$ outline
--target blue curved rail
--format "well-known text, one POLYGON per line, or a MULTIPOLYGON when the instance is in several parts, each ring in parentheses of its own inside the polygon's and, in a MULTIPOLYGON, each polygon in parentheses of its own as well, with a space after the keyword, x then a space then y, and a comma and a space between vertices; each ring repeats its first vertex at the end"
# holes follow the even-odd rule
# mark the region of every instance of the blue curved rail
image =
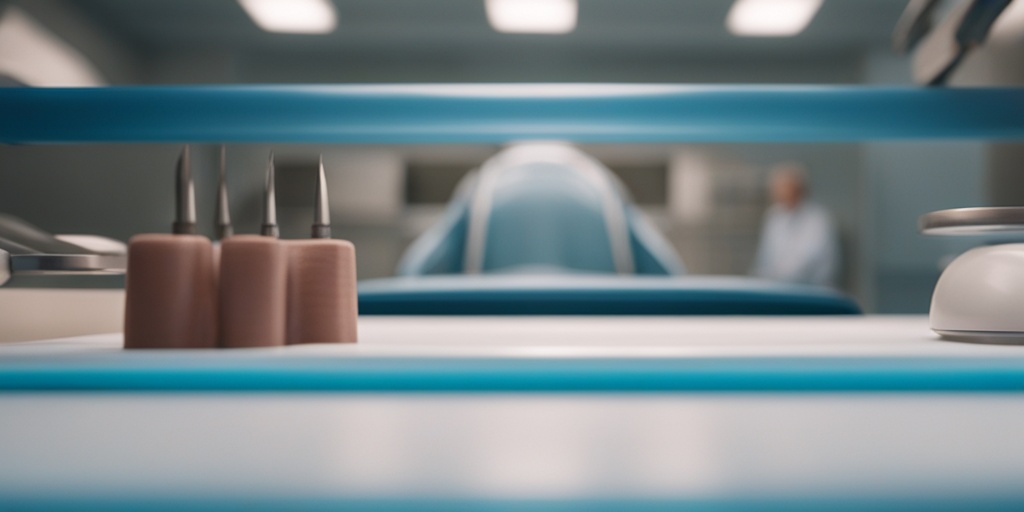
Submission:
POLYGON ((527 276, 494 274, 490 275, 442 275, 373 279, 359 282, 359 311, 361 315, 769 315, 859 315, 862 311, 851 298, 828 288, 780 283, 736 276, 686 276, 673 278, 661 276, 620 276, 564 275, 527 276))
POLYGON ((467 393, 627 393, 840 392, 983 393, 1024 391, 1024 361, 1020 358, 873 358, 867 357, 693 358, 679 357, 657 358, 495 357, 475 358, 335 358, 331 357, 241 358, 210 352, 201 353, 176 352, 155 354, 135 353, 86 358, 52 357, 47 359, 10 357, 0 360, 0 392, 262 392, 431 393, 444 392, 467 393))
POLYGON ((945 138, 1024 139, 1024 89, 988 88, 971 89, 879 88, 844 86, 736 86, 532 84, 510 85, 481 85, 200 86, 84 88, 80 89, 0 88, 0 143, 136 142, 407 143, 498 143, 516 139, 555 138, 586 142, 803 141, 853 141, 875 139, 924 139, 945 138))

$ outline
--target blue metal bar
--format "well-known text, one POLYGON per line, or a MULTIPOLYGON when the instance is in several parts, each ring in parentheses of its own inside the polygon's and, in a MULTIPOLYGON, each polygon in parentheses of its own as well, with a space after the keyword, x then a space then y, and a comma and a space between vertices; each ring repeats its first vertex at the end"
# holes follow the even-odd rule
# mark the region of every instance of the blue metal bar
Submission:
POLYGON ((989 88, 981 89, 891 88, 840 86, 699 86, 672 85, 489 85, 243 86, 120 87, 81 89, 0 88, 0 143, 135 142, 416 143, 498 143, 518 139, 554 138, 588 142, 806 141, 810 142, 941 138, 1024 139, 1024 89, 989 88))
POLYGON ((30 358, 8 357, 0 362, 0 392, 80 391, 93 392, 327 392, 372 393, 380 392, 537 393, 566 392, 571 393, 862 392, 1024 392, 1024 358, 826 358, 560 358, 380 358, 294 357, 266 360, 231 357, 222 352, 211 351, 192 355, 172 352, 119 354, 108 358, 30 358))
POLYGON ((250 493, 190 494, 181 492, 121 493, 112 496, 95 493, 33 490, 0 494, 0 501, 10 510, 34 510, 88 512, 140 511, 173 512, 187 510, 199 512, 238 509, 241 502, 245 510, 256 511, 300 510, 307 512, 359 511, 388 512, 424 511, 557 512, 573 511, 616 512, 626 510, 640 512, 708 511, 713 512, 816 512, 823 510, 834 512, 860 512, 866 510, 885 512, 957 512, 968 510, 973 512, 1020 511, 1024 500, 1020 491, 997 487, 995 491, 963 495, 921 491, 883 494, 863 492, 854 496, 813 493, 807 495, 775 494, 744 496, 654 497, 574 496, 561 498, 499 497, 439 497, 435 495, 381 498, 337 495, 333 496, 314 496, 299 492, 264 495, 250 493))
POLYGON ((511 281, 500 275, 476 277, 433 275, 412 279, 400 277, 365 280, 359 283, 359 315, 696 315, 860 315, 862 310, 851 298, 831 289, 743 278, 716 276, 689 276, 671 279, 660 276, 553 276, 542 282, 532 282, 527 287, 520 281, 511 281))

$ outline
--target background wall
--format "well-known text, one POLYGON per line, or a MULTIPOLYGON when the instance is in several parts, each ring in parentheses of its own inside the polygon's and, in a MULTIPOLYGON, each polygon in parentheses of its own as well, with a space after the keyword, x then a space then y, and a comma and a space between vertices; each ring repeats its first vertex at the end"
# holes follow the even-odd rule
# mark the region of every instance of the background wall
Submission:
MULTIPOLYGON (((890 1, 826 2, 808 30, 795 38, 748 39, 730 36, 720 25, 730 2, 695 0, 691 2, 584 0, 578 30, 566 37, 511 36, 488 29, 478 0, 337 1, 342 23, 337 33, 319 39, 267 34, 255 29, 232 0, 183 0, 176 2, 108 0, 7 0, 6 5, 23 11, 82 53, 111 84, 190 83, 503 82, 834 83, 909 85, 909 59, 891 52, 888 40, 903 3, 890 1)), ((845 286, 870 312, 925 312, 932 287, 945 260, 983 240, 929 238, 916 234, 917 217, 932 210, 960 206, 1022 204, 1021 145, 967 141, 925 141, 902 143, 867 141, 851 144, 590 145, 583 147, 625 178, 649 215, 668 236, 694 273, 745 273, 750 266, 765 205, 764 180, 770 165, 793 159, 809 166, 814 198, 831 210, 841 230, 845 286), (700 191, 694 193, 681 168, 698 161, 710 171, 700 191), (706 205, 707 215, 688 213, 684 203, 696 197, 706 205)), ((442 199, 458 177, 497 151, 497 146, 400 146, 230 145, 227 152, 232 210, 239 232, 255 232, 267 155, 272 148, 278 156, 282 230, 286 237, 305 236, 311 216, 312 166, 321 153, 327 165, 336 236, 352 239, 358 246, 361 278, 389 275, 405 246, 441 215, 442 199)), ((0 210, 19 215, 53 232, 89 232, 125 239, 135 233, 167 230, 172 213, 173 167, 181 147, 168 145, 85 145, 81 146, 0 146, 0 210)), ((973 54, 953 80, 956 85, 1019 84, 1024 77, 1021 52, 1009 44, 973 54)), ((211 235, 217 147, 204 144, 192 147, 202 229, 211 235)), ((92 280, 77 283, 117 285, 118 280, 92 280)))

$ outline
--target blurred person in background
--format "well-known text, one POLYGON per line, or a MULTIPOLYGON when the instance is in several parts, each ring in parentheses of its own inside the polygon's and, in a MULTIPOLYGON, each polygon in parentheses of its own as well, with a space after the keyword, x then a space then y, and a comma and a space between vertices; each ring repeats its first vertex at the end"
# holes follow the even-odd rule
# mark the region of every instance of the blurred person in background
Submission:
POLYGON ((799 163, 778 164, 772 171, 768 187, 773 202, 765 214, 758 250, 752 272, 755 276, 772 280, 835 287, 840 263, 836 229, 829 212, 823 207, 808 198, 809 188, 805 168, 799 163))

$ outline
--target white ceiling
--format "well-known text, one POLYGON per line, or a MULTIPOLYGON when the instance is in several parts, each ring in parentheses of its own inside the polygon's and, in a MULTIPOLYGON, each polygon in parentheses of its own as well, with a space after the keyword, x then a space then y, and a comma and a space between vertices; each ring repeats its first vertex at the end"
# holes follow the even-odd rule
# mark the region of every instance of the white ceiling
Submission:
POLYGON ((287 35, 266 33, 257 28, 234 0, 77 0, 68 3, 144 59, 218 54, 230 60, 234 81, 548 81, 673 81, 744 80, 743 68, 760 68, 750 81, 814 81, 846 81, 853 74, 832 69, 858 67, 861 57, 870 52, 887 50, 894 25, 906 2, 901 0, 827 0, 804 34, 788 38, 739 38, 727 33, 723 23, 731 3, 727 0, 580 0, 578 28, 569 35, 496 34, 487 23, 482 0, 335 0, 339 15, 339 29, 328 35, 287 35), (779 79, 765 69, 778 67, 779 79))

